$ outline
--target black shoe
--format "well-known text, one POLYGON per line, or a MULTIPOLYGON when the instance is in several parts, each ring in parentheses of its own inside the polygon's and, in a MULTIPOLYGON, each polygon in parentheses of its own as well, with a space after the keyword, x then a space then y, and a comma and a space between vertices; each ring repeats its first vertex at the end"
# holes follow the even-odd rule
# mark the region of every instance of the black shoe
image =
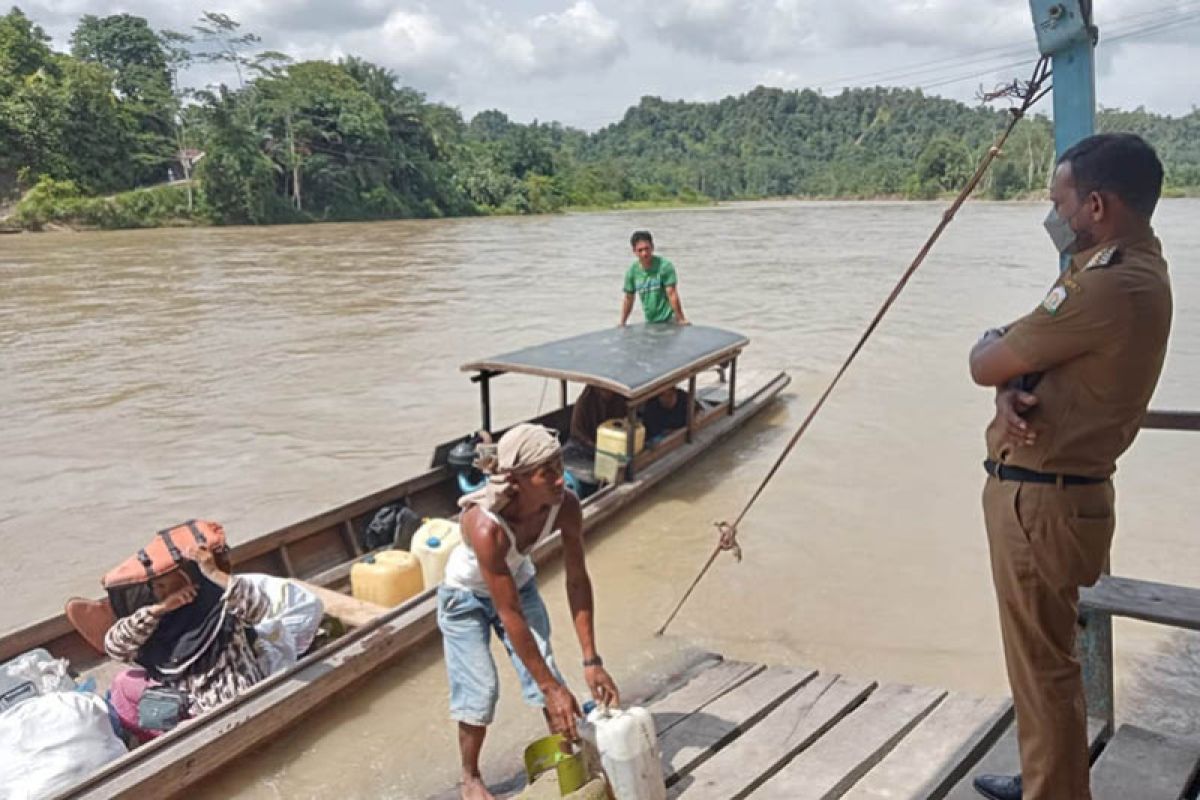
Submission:
POLYGON ((1012 776, 990 775, 979 775, 974 778, 973 784, 975 789, 982 795, 992 800, 1022 800, 1022 780, 1020 775, 1012 776))

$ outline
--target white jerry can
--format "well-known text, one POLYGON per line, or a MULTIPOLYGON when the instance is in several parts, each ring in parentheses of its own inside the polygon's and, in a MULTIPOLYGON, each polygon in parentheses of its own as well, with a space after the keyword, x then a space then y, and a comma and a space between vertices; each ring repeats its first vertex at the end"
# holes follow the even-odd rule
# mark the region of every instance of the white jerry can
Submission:
POLYGON ((580 735, 595 750, 615 800, 665 800, 666 794, 660 751, 652 715, 645 708, 609 709, 598 707, 588 713, 586 723, 580 726, 580 735))

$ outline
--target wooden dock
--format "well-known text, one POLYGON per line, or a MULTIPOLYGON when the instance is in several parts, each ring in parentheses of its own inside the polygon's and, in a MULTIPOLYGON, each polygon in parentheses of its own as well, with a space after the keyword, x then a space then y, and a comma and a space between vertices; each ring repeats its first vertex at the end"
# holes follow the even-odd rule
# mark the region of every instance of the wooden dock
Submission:
MULTIPOLYGON (((1010 699, 980 697, 946 690, 888 683, 791 666, 768 666, 716 658, 660 696, 636 703, 652 710, 656 723, 669 797, 702 800, 745 798, 887 800, 978 800, 971 781, 976 774, 1017 774, 1020 769, 1013 709, 1010 699)), ((1117 723, 1114 692, 1112 617, 1124 617, 1200 632, 1200 589, 1106 575, 1097 584, 1080 590, 1080 633, 1076 647, 1082 665, 1092 760, 1091 785, 1093 800, 1196 800, 1200 795, 1200 741, 1117 723)), ((1200 432, 1200 412, 1155 410, 1145 415, 1144 428, 1200 432)), ((541 780, 520 797, 539 798, 558 795, 537 793, 541 780)))
MULTIPOLYGON (((981 772, 1015 774, 1019 767, 1011 701, 925 687, 901 685, 795 667, 716 660, 669 693, 646 703, 656 721, 669 797, 691 800, 728 800, 738 798, 893 800, 900 798, 979 798, 970 781, 981 772)), ((1124 725, 1106 742, 1104 721, 1094 719, 1089 726, 1093 756, 1092 783, 1094 800, 1178 800, 1194 789, 1200 758, 1200 743, 1124 725)))

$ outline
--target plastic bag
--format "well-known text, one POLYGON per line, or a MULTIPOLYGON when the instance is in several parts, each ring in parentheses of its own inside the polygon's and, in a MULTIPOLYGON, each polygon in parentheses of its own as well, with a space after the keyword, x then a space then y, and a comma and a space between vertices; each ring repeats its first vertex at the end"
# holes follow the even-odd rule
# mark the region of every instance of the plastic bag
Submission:
POLYGON ((293 666, 311 645, 324 613, 324 605, 318 597, 294 581, 264 574, 246 573, 238 577, 250 581, 271 599, 271 610, 268 616, 255 626, 257 637, 255 644, 261 666, 268 675, 293 666))
POLYGON ((0 665, 0 675, 32 681, 40 694, 46 694, 56 691, 69 691, 75 689, 75 683, 68 673, 69 665, 66 659, 55 659, 49 652, 42 648, 36 648, 0 665))
POLYGON ((0 800, 30 800, 51 796, 83 779, 93 771, 125 754, 125 746, 113 732, 106 704, 95 694, 57 691, 30 699, 0 714, 0 785, 0 800))

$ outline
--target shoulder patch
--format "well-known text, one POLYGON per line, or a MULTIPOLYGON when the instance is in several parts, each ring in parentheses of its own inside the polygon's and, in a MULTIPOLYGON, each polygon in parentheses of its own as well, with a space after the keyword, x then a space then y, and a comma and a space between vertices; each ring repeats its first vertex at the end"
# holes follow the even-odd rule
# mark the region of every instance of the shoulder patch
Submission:
POLYGON ((1042 308, 1051 315, 1055 315, 1059 309, 1068 297, 1067 289, 1063 286, 1055 286, 1047 295, 1041 304, 1042 308))
POLYGON ((1103 248, 1089 260, 1084 269, 1103 268, 1116 263, 1119 252, 1118 246, 1114 245, 1103 248))

